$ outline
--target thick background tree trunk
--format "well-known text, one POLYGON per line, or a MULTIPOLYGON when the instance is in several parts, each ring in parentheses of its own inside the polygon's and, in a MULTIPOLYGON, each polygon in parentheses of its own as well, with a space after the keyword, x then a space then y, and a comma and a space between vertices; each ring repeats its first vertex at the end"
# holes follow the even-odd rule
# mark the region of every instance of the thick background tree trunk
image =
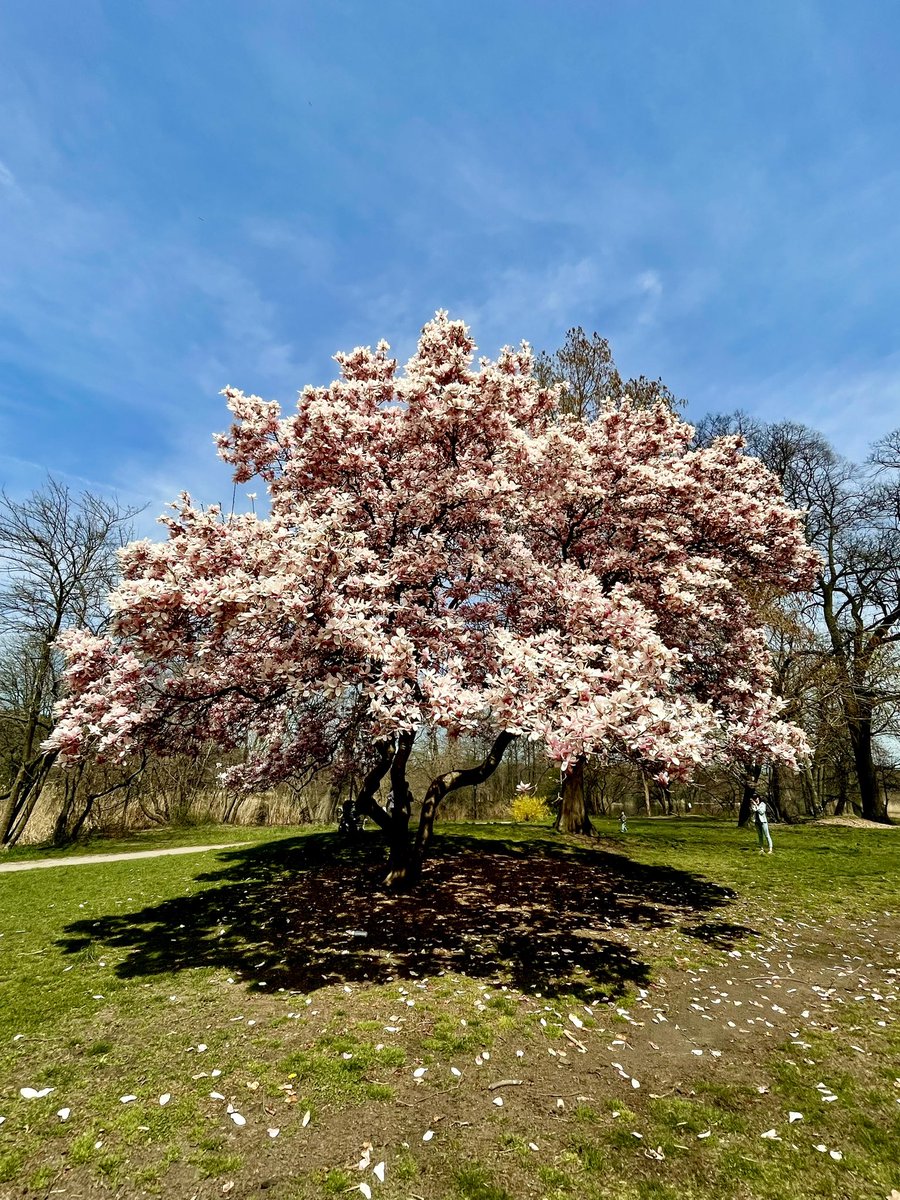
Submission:
POLYGON ((753 792, 761 773, 761 764, 749 768, 745 779, 742 797, 739 810, 738 823, 739 828, 745 826, 750 818, 750 803, 753 792))
POLYGON ((872 753, 872 720, 871 713, 861 706, 849 722, 849 732, 859 789, 863 818, 884 823, 888 822, 886 803, 878 785, 877 774, 872 753))
POLYGON ((562 784, 560 810, 555 827, 563 832, 592 836, 593 830, 587 811, 585 799, 584 776, 586 758, 580 757, 570 767, 563 777, 562 784))

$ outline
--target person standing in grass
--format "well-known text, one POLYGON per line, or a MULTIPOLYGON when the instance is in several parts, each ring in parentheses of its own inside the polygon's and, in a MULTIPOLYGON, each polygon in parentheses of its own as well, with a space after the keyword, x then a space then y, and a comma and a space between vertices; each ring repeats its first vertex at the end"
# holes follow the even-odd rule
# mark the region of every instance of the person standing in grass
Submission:
POLYGON ((773 852, 773 845, 768 824, 767 806, 765 801, 759 794, 754 792, 751 799, 750 810, 757 832, 760 854, 773 852), (766 851, 766 843, 768 848, 766 851))
POLYGON ((627 829, 626 814, 623 808, 620 815, 620 833, 627 833, 627 829))

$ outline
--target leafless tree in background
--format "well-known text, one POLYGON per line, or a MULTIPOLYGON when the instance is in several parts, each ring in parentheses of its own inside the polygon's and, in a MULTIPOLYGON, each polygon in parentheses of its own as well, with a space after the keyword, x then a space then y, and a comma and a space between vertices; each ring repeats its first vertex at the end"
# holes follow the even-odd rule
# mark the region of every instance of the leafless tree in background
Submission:
POLYGON ((879 781, 873 741, 889 707, 897 706, 897 678, 889 669, 894 644, 900 641, 900 430, 879 442, 868 463, 860 466, 840 456, 820 433, 793 422, 761 423, 738 414, 705 418, 697 427, 698 445, 726 433, 742 433, 750 450, 778 475, 790 504, 807 511, 807 537, 822 555, 822 568, 809 599, 809 619, 824 637, 823 653, 836 684, 863 817, 887 821, 886 797, 879 781))
POLYGON ((106 600, 117 575, 117 550, 131 537, 131 523, 138 510, 88 492, 77 495, 59 481, 49 477, 45 485, 20 502, 0 492, 0 743, 2 747, 0 786, 0 845, 11 845, 22 835, 56 757, 40 748, 52 728, 52 708, 59 695, 60 669, 53 643, 63 629, 73 625, 99 631, 107 620, 106 600))

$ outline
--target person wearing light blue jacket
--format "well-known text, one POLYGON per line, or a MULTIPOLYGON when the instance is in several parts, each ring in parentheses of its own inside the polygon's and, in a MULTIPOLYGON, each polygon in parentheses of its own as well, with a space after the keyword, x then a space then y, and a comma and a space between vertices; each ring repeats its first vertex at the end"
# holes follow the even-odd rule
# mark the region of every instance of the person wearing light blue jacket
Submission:
POLYGON ((757 832, 760 854, 773 852, 773 846, 768 824, 767 806, 765 800, 755 793, 751 799, 750 810, 757 832))

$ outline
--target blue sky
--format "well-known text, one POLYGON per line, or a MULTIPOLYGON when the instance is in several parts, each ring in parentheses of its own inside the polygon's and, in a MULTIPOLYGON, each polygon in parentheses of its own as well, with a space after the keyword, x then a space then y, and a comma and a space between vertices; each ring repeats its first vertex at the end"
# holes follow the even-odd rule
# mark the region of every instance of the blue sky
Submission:
POLYGON ((792 417, 820 428, 851 457, 900 422, 900 88, 896 86, 900 8, 884 3, 688 0, 483 0, 479 3, 179 0, 34 0, 0 10, 0 479, 14 495, 29 491, 47 470, 159 509, 183 487, 205 501, 231 498, 227 472, 215 462, 210 435, 228 423, 219 390, 228 383, 290 404, 299 387, 331 379, 333 351, 386 337, 405 358, 421 326, 439 306, 469 321, 484 354, 521 339, 552 350, 576 323, 608 336, 623 371, 658 376, 689 401, 689 416, 741 407, 764 418, 792 417))

